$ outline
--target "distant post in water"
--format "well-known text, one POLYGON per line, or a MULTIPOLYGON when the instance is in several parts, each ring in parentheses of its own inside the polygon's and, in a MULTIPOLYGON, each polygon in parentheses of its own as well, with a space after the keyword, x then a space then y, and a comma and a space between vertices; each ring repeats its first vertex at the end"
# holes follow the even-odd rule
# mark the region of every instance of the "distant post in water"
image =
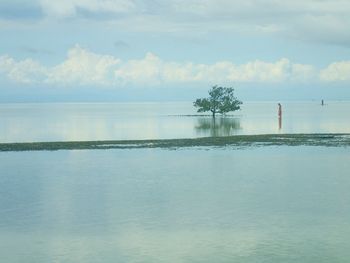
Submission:
POLYGON ((324 106, 324 100, 322 98, 321 103, 321 105, 324 106))

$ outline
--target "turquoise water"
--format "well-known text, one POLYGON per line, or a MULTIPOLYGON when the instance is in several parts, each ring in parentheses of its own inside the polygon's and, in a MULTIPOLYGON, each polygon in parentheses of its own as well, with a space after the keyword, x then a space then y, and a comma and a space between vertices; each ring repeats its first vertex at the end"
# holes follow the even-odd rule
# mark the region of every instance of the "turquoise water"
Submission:
POLYGON ((1 262, 225 262, 348 262, 350 257, 350 156, 348 148, 305 147, 289 147, 283 146, 239 149, 225 148, 196 148, 177 150, 145 149, 139 150, 63 151, 49 152, 22 152, 0 153, 0 252, 1 262))
POLYGON ((0 142, 62 141, 91 140, 150 139, 181 138, 188 138, 214 136, 225 136, 239 134, 295 133, 350 133, 349 115, 350 109, 350 102, 327 102, 325 106, 321 106, 319 102, 282 102, 283 112, 283 117, 280 123, 277 116, 277 102, 244 102, 242 110, 224 118, 217 117, 215 121, 209 116, 193 116, 196 112, 191 102, 163 103, 74 103, 62 104, 58 103, 44 104, 0 104, 0 142))

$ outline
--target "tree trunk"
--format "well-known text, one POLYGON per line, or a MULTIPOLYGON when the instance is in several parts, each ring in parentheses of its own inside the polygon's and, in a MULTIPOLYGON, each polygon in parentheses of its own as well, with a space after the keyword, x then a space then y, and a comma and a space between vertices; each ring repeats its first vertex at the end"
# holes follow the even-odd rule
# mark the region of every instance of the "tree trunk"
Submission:
POLYGON ((212 111, 212 117, 215 118, 215 111, 212 111))

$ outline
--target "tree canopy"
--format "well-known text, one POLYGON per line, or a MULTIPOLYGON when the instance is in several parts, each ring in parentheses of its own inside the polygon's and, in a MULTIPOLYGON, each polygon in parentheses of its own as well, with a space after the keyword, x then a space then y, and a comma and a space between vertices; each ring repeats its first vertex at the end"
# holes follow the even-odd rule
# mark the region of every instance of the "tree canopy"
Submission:
POLYGON ((202 98, 198 99, 194 102, 194 106, 198 108, 197 112, 206 112, 211 111, 214 118, 216 113, 224 114, 228 112, 239 110, 242 103, 241 101, 237 99, 234 95, 234 89, 230 87, 221 87, 216 85, 208 92, 210 97, 206 98, 202 98))

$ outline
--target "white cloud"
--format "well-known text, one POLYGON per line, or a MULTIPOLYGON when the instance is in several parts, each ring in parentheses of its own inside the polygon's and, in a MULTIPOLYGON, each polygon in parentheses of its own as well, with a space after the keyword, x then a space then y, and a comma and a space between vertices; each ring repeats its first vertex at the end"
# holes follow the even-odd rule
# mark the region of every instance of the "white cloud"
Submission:
POLYGON ((204 64, 189 62, 166 61, 151 53, 147 53, 144 58, 124 61, 113 56, 97 54, 77 45, 68 51, 67 58, 61 63, 51 67, 47 67, 31 59, 17 61, 7 55, 0 57, 0 73, 14 82, 25 84, 36 83, 44 85, 67 86, 109 86, 116 87, 133 85, 138 86, 156 86, 178 84, 182 83, 229 84, 236 82, 274 83, 295 82, 338 81, 350 81, 350 61, 334 62, 324 69, 318 70, 312 65, 293 63, 288 59, 284 58, 274 62, 268 62, 259 60, 251 61, 240 65, 229 61, 221 61, 211 64, 204 64))
POLYGON ((125 63, 115 71, 115 75, 117 80, 118 80, 122 83, 136 83, 159 84, 161 80, 161 71, 163 66, 163 62, 158 57, 151 53, 147 53, 144 59, 138 60, 131 60, 125 63))
POLYGON ((262 61, 257 60, 243 65, 238 66, 237 69, 229 76, 233 79, 231 80, 244 81, 267 82, 275 82, 284 81, 289 79, 291 63, 288 59, 281 59, 274 63, 269 63, 262 61))
POLYGON ((255 82, 265 82, 269 83, 273 82, 292 81, 306 81, 312 79, 314 71, 312 65, 293 64, 287 59, 281 59, 273 63, 256 60, 245 64, 239 65, 234 64, 228 61, 223 61, 212 64, 197 64, 189 62, 180 63, 176 62, 168 62, 162 60, 154 54, 148 53, 143 59, 130 61, 123 64, 116 70, 117 77, 125 83, 144 84, 150 85, 166 83, 192 83, 196 82, 209 83, 255 82))
POLYGON ((340 62, 335 62, 331 64, 320 72, 320 79, 323 81, 349 81, 350 79, 350 61, 342 61, 340 62))
POLYGON ((39 63, 31 59, 27 59, 20 61, 16 61, 12 58, 7 55, 0 57, 0 73, 5 75, 14 82, 26 84, 38 82, 42 81, 46 77, 47 73, 47 69, 39 63))
POLYGON ((312 65, 298 64, 293 64, 292 67, 292 80, 306 82, 311 80, 315 80, 317 77, 317 71, 312 65))
POLYGON ((95 54, 76 45, 75 47, 69 50, 67 59, 62 63, 47 70, 48 73, 45 82, 53 84, 64 85, 76 84, 81 85, 109 85, 113 80, 113 76, 112 72, 116 65, 120 64, 120 60, 112 56, 95 54))
POLYGON ((309 65, 293 64, 287 59, 283 58, 273 63, 258 60, 239 65, 234 64, 228 61, 222 61, 210 65, 204 64, 200 64, 186 63, 182 64, 176 63, 164 63, 163 68, 163 79, 170 82, 176 82, 180 81, 187 82, 206 82, 215 83, 250 82, 267 82, 298 81, 304 81, 311 80, 313 73, 313 67, 309 65))

